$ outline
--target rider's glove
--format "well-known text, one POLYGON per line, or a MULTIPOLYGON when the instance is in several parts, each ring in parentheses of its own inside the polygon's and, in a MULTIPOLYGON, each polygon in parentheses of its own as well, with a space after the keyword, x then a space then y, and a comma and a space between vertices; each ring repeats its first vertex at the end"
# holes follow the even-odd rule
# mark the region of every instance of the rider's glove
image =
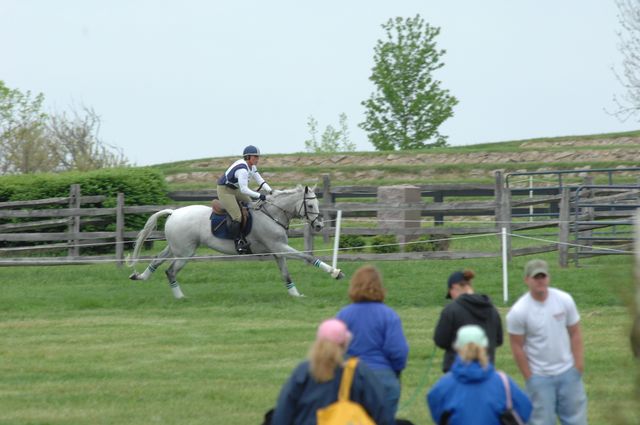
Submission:
POLYGON ((259 199, 261 201, 266 201, 266 195, 264 194, 260 194, 259 199))

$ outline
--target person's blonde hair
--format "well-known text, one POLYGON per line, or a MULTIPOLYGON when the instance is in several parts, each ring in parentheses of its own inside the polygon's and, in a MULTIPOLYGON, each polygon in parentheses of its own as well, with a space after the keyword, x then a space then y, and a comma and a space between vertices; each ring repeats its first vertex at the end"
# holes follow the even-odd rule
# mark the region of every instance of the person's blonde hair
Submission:
POLYGON ((376 301, 383 302, 386 294, 386 290, 383 286, 382 281, 382 276, 378 269, 372 265, 365 265, 356 270, 351 279, 348 294, 350 298, 353 302, 372 301, 376 301))
POLYGON ((487 354, 486 349, 472 342, 470 342, 461 347, 458 351, 459 356, 463 361, 467 363, 473 361, 478 361, 484 369, 488 364, 488 358, 487 354))
POLYGON ((343 358, 345 353, 345 347, 328 340, 316 340, 312 345, 309 352, 310 372, 312 377, 318 382, 326 382, 333 379, 336 367, 343 362, 343 358))

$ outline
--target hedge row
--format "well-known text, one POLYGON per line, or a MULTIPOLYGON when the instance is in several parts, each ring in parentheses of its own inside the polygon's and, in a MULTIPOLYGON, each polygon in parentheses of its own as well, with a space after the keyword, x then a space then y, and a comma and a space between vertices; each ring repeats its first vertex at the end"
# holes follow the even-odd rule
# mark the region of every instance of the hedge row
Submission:
MULTIPOLYGON (((112 168, 85 172, 73 172, 1 176, 0 181, 0 202, 31 200, 69 196, 71 184, 80 184, 82 196, 104 195, 108 198, 100 206, 109 208, 116 206, 118 192, 124 192, 126 205, 165 205, 172 202, 167 196, 168 187, 161 172, 148 168, 112 168)), ((146 221, 146 215, 127 215, 125 225, 128 230, 140 230, 146 221)), ((115 227, 112 221, 101 226, 90 226, 82 231, 111 230, 115 227)), ((66 208, 63 204, 50 208, 66 208)), ((84 204, 83 207, 97 206, 84 204)))
POLYGON ((164 204, 168 202, 167 194, 168 188, 163 175, 158 171, 147 168, 116 168, 98 170, 87 172, 69 172, 54 174, 37 174, 0 176, 0 202, 39 199, 68 196, 71 184, 80 184, 83 196, 104 195, 110 199, 104 206, 115 206, 117 192, 125 192, 128 205, 164 204))

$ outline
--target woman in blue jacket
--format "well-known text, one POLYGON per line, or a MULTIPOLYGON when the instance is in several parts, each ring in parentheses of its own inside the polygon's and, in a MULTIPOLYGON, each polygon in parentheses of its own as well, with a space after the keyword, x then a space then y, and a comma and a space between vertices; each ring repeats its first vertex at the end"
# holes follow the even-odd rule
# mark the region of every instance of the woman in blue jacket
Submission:
MULTIPOLYGON (((487 352, 488 340, 484 331, 479 325, 467 325, 459 328, 454 346, 457 354, 450 371, 446 374, 432 387, 427 396, 427 401, 433 421, 440 425, 444 424, 455 425, 464 424, 487 425, 500 425, 500 415, 507 409, 507 393, 501 377, 492 364, 488 360, 487 352)), ((511 378, 504 374, 510 388, 512 408, 525 423, 529 419, 532 409, 531 403, 526 395, 511 378)))
POLYGON ((382 284, 382 277, 378 269, 371 265, 365 265, 358 269, 353 275, 351 280, 348 294, 353 303, 343 308, 336 317, 345 322, 353 335, 353 339, 347 351, 347 356, 357 357, 371 369, 383 385, 385 393, 385 404, 388 415, 387 421, 393 424, 400 396, 400 374, 406 365, 409 349, 407 341, 404 335, 401 320, 397 313, 384 303, 386 291, 382 284))

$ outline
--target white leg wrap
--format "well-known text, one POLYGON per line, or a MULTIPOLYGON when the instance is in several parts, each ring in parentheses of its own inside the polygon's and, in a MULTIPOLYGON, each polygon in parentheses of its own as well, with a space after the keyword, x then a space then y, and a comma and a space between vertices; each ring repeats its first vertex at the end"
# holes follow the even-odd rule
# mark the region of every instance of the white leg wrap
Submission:
POLYGON ((152 269, 149 267, 147 267, 143 273, 139 275, 139 279, 142 280, 148 280, 152 274, 155 270, 156 269, 152 269))
POLYGON ((318 259, 315 260, 314 265, 322 270, 327 273, 333 273, 335 269, 331 266, 325 263, 318 259))
POLYGON ((292 282, 286 285, 288 292, 289 295, 295 297, 303 297, 305 296, 300 293, 299 293, 294 283, 292 282))
POLYGON ((336 279, 340 276, 341 272, 341 270, 337 268, 335 268, 331 273, 331 277, 335 279, 336 279))
POLYGON ((185 298, 185 297, 181 290, 180 286, 177 282, 173 282, 175 283, 170 284, 171 289, 173 294, 176 299, 181 299, 185 298))

